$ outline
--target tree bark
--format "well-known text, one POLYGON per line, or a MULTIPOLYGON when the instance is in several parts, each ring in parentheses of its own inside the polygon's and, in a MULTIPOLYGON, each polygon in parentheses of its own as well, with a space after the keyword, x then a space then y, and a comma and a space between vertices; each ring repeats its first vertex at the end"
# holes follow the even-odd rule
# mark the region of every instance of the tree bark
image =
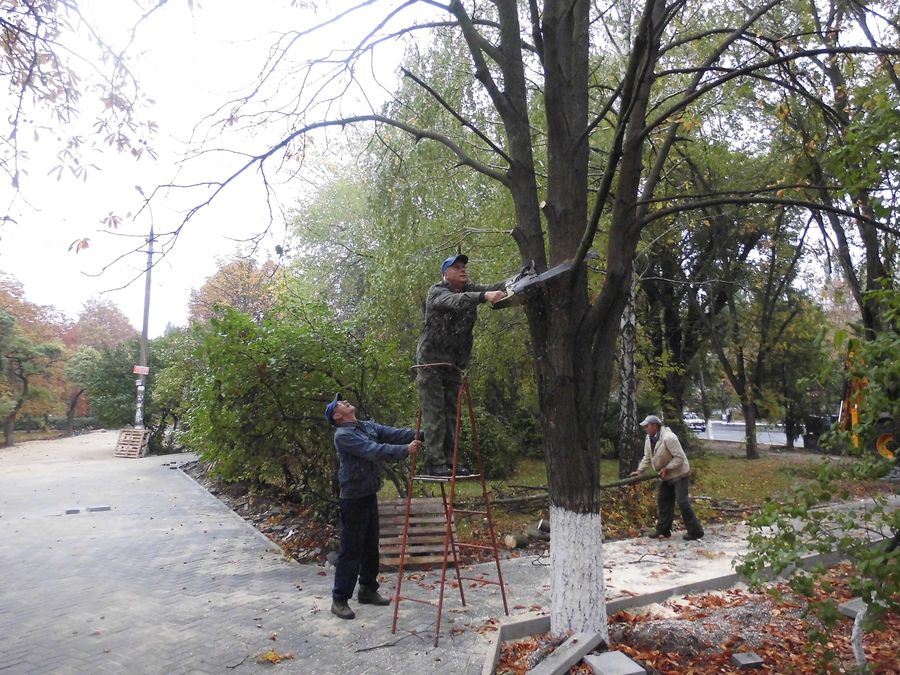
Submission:
POLYGON ((5 442, 7 447, 14 445, 14 438, 15 426, 18 415, 29 395, 29 378, 17 372, 16 376, 22 383, 22 389, 13 409, 8 415, 5 421, 4 428, 5 442))
POLYGON ((746 459, 753 460, 760 458, 757 445, 756 422, 756 417, 755 406, 752 400, 742 395, 741 402, 742 411, 744 416, 745 430, 746 459))
POLYGON ((622 314, 619 356, 620 384, 620 428, 617 451, 619 459, 619 477, 624 478, 635 470, 641 458, 641 447, 638 440, 636 389, 637 375, 636 359, 637 355, 636 283, 633 278, 628 301, 622 314))
POLYGON ((79 390, 70 398, 67 409, 67 436, 74 436, 74 422, 75 410, 79 400, 85 389, 83 388, 79 390))
POLYGON ((583 625, 586 618, 600 614, 604 620, 593 628, 602 635, 604 641, 609 641, 605 607, 604 556, 601 533, 601 518, 599 513, 579 513, 560 507, 550 507, 550 515, 553 526, 553 536, 550 548, 551 594, 554 600, 551 606, 551 633, 558 634, 564 632, 561 628, 570 627, 574 630, 583 625), (603 606, 598 613, 597 603, 603 606))
POLYGON ((8 448, 14 445, 15 415, 9 415, 4 422, 4 436, 5 444, 8 448))

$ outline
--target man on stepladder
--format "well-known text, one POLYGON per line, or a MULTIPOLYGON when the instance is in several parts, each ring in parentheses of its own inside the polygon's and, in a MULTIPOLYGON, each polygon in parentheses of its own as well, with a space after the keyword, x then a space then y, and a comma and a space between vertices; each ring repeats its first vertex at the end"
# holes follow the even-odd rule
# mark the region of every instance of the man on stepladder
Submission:
POLYGON ((331 613, 342 619, 355 619, 355 614, 348 603, 359 580, 358 600, 361 604, 388 605, 391 601, 378 593, 379 553, 379 523, 377 495, 383 484, 381 461, 388 459, 400 460, 417 452, 421 444, 414 429, 389 427, 372 421, 357 421, 355 407, 337 394, 324 411, 328 422, 335 426, 334 443, 340 462, 338 477, 340 488, 339 502, 341 524, 339 550, 336 562, 331 613))
MULTIPOLYGON (((441 264, 442 281, 429 288, 425 307, 425 324, 417 346, 416 365, 444 363, 450 366, 417 368, 417 383, 426 440, 424 470, 430 476, 449 477, 452 472, 454 441, 458 397, 462 381, 462 371, 468 364, 472 349, 474 324, 477 318, 477 306, 485 302, 495 303, 505 298, 504 281, 487 287, 470 283, 467 272, 468 256, 459 253, 446 259, 441 264)), ((471 473, 465 467, 457 466, 457 476, 471 473)))

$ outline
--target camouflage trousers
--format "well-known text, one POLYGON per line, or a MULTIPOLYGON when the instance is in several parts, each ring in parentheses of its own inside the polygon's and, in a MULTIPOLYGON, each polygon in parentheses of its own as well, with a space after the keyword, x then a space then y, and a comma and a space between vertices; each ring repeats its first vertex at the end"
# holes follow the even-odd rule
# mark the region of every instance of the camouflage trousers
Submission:
POLYGON ((426 469, 452 465, 458 396, 462 382, 462 374, 456 369, 434 367, 419 369, 417 376, 417 383, 420 403, 422 410, 422 421, 425 441, 422 460, 426 469))

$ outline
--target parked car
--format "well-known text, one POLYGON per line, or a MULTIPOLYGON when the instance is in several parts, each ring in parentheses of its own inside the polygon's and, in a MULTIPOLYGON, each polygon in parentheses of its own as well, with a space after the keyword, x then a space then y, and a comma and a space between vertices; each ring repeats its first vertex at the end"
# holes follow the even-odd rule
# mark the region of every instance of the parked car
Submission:
POLYGON ((688 412, 684 414, 683 420, 685 425, 693 431, 704 432, 706 431, 707 425, 705 420, 696 414, 691 412, 688 412))

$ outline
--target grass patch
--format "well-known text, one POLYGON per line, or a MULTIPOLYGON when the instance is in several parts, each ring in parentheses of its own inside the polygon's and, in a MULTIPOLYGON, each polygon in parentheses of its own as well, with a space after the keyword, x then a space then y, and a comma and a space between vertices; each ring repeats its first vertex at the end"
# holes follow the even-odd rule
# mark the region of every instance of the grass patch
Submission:
MULTIPOLYGON (((709 453, 691 458, 692 474, 691 495, 705 497, 694 502, 695 510, 703 523, 742 520, 768 497, 779 499, 814 475, 816 467, 822 459, 819 455, 807 458, 768 456, 755 460, 709 453), (729 507, 725 512, 715 506, 725 502, 729 507)), ((638 536, 641 530, 655 524, 657 481, 648 481, 637 485, 602 490, 601 507, 605 538, 616 539, 638 536)), ((538 493, 549 484, 544 461, 525 458, 520 461, 514 474, 509 479, 488 481, 493 500, 538 493)), ((499 504, 494 505, 495 530, 498 537, 511 533, 523 532, 548 514, 547 501, 539 499, 516 507, 499 504)), ((487 540, 486 523, 472 519, 458 523, 460 538, 465 541, 487 540)), ((456 483, 456 502, 481 497, 480 481, 467 480, 456 483)), ((601 482, 612 482, 618 479, 618 460, 601 460, 601 482)), ((415 483, 416 497, 441 497, 441 485, 434 483, 415 483)), ((388 481, 379 495, 379 499, 397 499, 397 489, 388 481)))
POLYGON ((760 504, 765 498, 770 497, 777 500, 795 488, 799 482, 804 482, 812 478, 822 458, 812 457, 805 459, 785 458, 769 455, 757 460, 750 460, 722 455, 709 454, 691 459, 692 473, 692 495, 701 494, 716 499, 726 499, 750 506, 760 504))

